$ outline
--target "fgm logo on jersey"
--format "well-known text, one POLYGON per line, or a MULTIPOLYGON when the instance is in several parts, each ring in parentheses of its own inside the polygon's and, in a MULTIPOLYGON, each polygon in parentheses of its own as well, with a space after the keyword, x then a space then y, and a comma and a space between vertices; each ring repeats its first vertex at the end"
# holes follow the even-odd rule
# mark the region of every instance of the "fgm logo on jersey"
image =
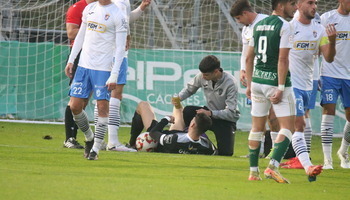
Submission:
POLYGON ((315 50, 317 45, 317 42, 315 41, 295 41, 293 45, 293 48, 296 50, 315 50))
POLYGON ((106 32, 106 25, 91 21, 88 21, 87 25, 88 29, 89 30, 98 32, 102 33, 106 32))
POLYGON ((317 36, 317 32, 315 31, 313 31, 313 35, 315 39, 317 36))
POLYGON ((108 14, 105 15, 105 20, 107 21, 110 17, 110 15, 108 14))
POLYGON ((349 35, 350 37, 350 32, 348 31, 338 31, 337 34, 337 36, 336 40, 350 40, 350 38, 349 35))

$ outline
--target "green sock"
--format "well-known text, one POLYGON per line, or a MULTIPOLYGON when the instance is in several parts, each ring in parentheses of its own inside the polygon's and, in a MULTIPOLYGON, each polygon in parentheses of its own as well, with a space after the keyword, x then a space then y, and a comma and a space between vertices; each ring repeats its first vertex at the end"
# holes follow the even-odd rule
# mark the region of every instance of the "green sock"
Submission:
POLYGON ((275 160, 280 163, 288 148, 290 143, 290 141, 286 136, 284 140, 284 141, 277 143, 274 144, 274 148, 273 153, 271 158, 275 160))
POLYGON ((250 149, 249 147, 249 155, 250 167, 256 167, 258 166, 259 156, 260 148, 261 144, 255 149, 250 149))

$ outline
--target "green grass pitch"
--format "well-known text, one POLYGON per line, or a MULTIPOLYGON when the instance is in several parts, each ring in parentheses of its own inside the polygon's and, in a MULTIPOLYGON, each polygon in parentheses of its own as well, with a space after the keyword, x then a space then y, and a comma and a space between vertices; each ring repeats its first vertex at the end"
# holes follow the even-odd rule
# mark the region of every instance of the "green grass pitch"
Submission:
MULTIPOLYGON (((99 161, 89 161, 83 158, 83 150, 78 150, 63 148, 64 132, 64 125, 52 125, 30 124, 0 122, 0 198, 4 200, 17 199, 23 200, 58 199, 72 200, 80 199, 87 200, 112 199, 141 200, 176 199, 180 200, 187 199, 276 199, 299 199, 348 199, 350 184, 350 170, 340 168, 338 159, 335 154, 340 144, 340 138, 334 138, 333 148, 334 170, 326 170, 318 177, 316 182, 308 182, 304 170, 296 169, 280 169, 281 173, 290 180, 291 184, 279 184, 271 180, 264 179, 258 182, 248 181, 249 166, 248 159, 238 157, 247 154, 247 132, 236 132, 235 155, 232 157, 170 154, 138 152, 137 153, 100 151, 99 161), (54 138, 50 140, 42 139, 47 134, 54 138)), ((321 138, 315 135, 312 140, 312 149, 311 156, 313 164, 322 164, 321 138)), ((129 128, 121 127, 120 132, 120 139, 123 143, 129 140, 129 128)), ((260 168, 262 172, 267 165, 268 160, 260 159, 260 168)), ((83 142, 82 132, 78 132, 78 141, 83 142)), ((213 138, 212 132, 208 135, 213 138)))

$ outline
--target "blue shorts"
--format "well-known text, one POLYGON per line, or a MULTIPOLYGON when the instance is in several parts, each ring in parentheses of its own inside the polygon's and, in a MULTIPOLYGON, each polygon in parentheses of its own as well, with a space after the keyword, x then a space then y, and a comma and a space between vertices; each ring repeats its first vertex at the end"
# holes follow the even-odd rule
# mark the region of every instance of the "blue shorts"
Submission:
POLYGON ((310 96, 309 102, 308 109, 314 109, 316 104, 316 100, 318 88, 318 80, 313 80, 313 89, 311 93, 311 98, 310 96))
POLYGON ((295 98, 296 102, 296 116, 304 116, 307 109, 309 109, 308 106, 309 104, 312 91, 312 90, 307 91, 298 89, 297 88, 293 88, 295 98))
POLYGON ((336 104, 339 96, 343 104, 344 108, 346 108, 350 107, 350 80, 345 79, 341 79, 323 76, 320 77, 321 83, 321 105, 326 104, 336 104))
POLYGON ((106 85, 106 81, 107 81, 110 75, 110 71, 101 71, 93 70, 85 68, 78 66, 77 70, 74 77, 71 87, 69 95, 73 97, 82 98, 89 98, 91 92, 93 91, 94 99, 99 100, 109 100, 110 98, 110 91, 108 91, 108 89, 106 85))
POLYGON ((124 57, 123 60, 122 64, 121 64, 119 73, 118 77, 117 84, 121 85, 125 85, 127 80, 127 73, 128 65, 128 61, 127 57, 124 57))

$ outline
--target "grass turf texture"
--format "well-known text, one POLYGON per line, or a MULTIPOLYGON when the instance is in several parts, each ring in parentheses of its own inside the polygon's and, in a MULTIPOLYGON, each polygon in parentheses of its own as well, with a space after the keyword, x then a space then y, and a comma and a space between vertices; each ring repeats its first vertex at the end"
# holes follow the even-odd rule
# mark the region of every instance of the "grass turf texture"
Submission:
MULTIPOLYGON (((83 158, 83 150, 68 149, 62 147, 64 137, 64 125, 50 125, 11 123, 0 122, 0 188, 0 197, 5 200, 12 199, 104 199, 196 199, 335 199, 348 199, 349 182, 350 170, 340 168, 338 159, 335 154, 340 144, 340 138, 334 139, 333 147, 334 170, 326 170, 318 177, 316 182, 308 182, 304 170, 294 169, 280 169, 281 173, 293 183, 289 185, 276 183, 272 180, 264 179, 258 182, 254 181, 248 181, 249 166, 248 159, 238 157, 247 154, 247 132, 236 132, 235 156, 231 157, 169 154, 138 152, 137 153, 100 151, 100 160, 94 161, 89 161, 83 158), (50 135, 54 139, 48 140, 42 139, 46 135, 50 135)), ((312 151, 311 156, 313 164, 322 164, 323 159, 320 137, 314 136, 312 140, 312 151)), ((120 132, 120 139, 123 143, 129 140, 129 128, 121 127, 120 132)), ((262 172, 267 165, 268 159, 259 159, 260 169, 262 172)), ((78 141, 83 142, 83 134, 78 132, 78 141)), ((208 134, 213 139, 213 133, 208 134)))

